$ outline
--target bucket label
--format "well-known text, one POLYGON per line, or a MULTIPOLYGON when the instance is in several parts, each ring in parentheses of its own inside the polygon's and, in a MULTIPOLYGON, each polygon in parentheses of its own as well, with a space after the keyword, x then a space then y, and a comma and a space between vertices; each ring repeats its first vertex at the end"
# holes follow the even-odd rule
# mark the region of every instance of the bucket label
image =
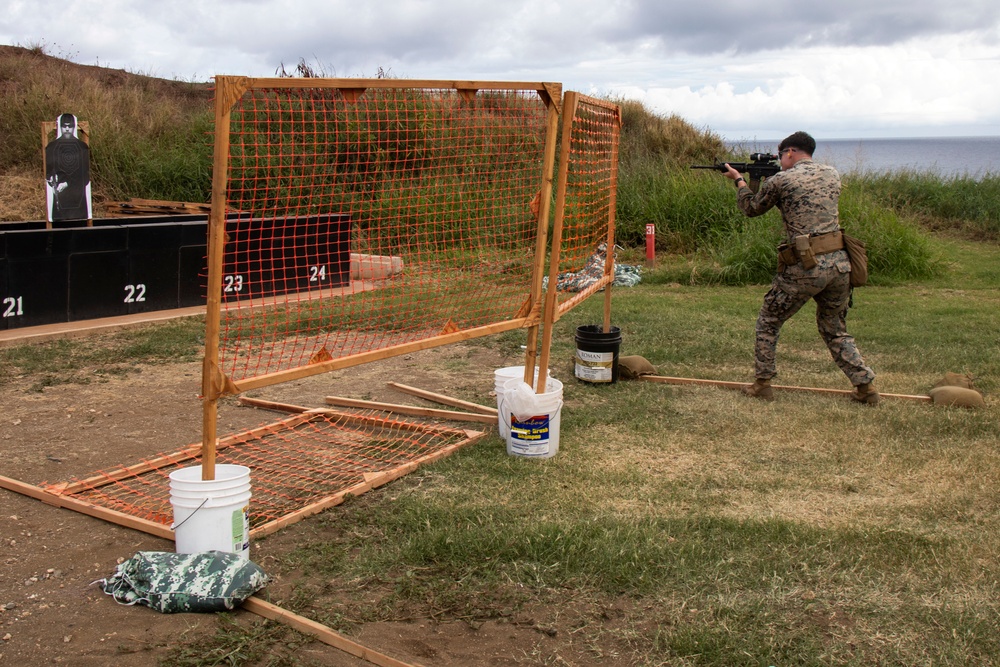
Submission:
POLYGON ((249 550, 249 506, 247 505, 242 508, 233 511, 231 519, 232 534, 232 552, 238 554, 249 550))
POLYGON ((532 417, 523 421, 519 421, 512 414, 511 419, 510 440, 513 453, 524 456, 543 456, 549 454, 550 430, 550 416, 546 414, 532 417))
POLYGON ((590 382, 613 382, 614 352, 595 352, 578 349, 576 358, 575 375, 578 379, 590 382))

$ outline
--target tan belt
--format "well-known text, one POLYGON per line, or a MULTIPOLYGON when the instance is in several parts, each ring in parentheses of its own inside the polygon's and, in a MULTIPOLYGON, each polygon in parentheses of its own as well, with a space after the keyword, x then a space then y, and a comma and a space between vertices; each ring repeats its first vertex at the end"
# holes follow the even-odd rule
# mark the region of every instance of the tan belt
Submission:
POLYGON ((795 237, 795 245, 785 243, 778 246, 779 264, 793 265, 801 261, 805 269, 810 269, 816 266, 815 256, 840 250, 844 248, 842 232, 839 230, 814 236, 802 235, 795 237))

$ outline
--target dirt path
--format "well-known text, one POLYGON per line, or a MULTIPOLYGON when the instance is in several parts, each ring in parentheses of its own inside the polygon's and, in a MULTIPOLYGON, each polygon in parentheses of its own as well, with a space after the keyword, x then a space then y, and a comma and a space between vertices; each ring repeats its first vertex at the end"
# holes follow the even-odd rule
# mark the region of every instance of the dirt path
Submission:
MULTIPOLYGON (((147 608, 119 606, 91 582, 112 574, 117 564, 142 550, 172 551, 173 543, 0 489, 0 665, 64 664, 125 667, 156 664, 174 644, 215 633, 216 620, 213 616, 188 614, 162 615, 147 608)), ((34 390, 31 378, 17 378, 0 388, 0 475, 32 484, 67 481, 201 441, 200 363, 139 366, 123 377, 95 378, 88 384, 65 384, 34 390)), ((505 359, 488 346, 474 345, 435 349, 254 392, 262 398, 312 407, 322 406, 324 396, 333 394, 397 403, 420 404, 385 385, 394 381, 489 405, 494 401, 492 369, 519 361, 505 359)), ((432 630, 418 622, 392 627, 370 627, 360 632, 360 640, 374 643, 370 647, 415 663, 433 658, 428 664, 513 664, 505 661, 470 662, 472 654, 484 659, 515 650, 503 627, 494 636, 457 624, 432 630)), ((223 435, 276 420, 285 415, 239 406, 229 398, 220 406, 219 433, 223 435)), ((367 665, 323 644, 312 643, 298 656, 311 665, 367 665)), ((250 553, 255 562, 295 546, 296 530, 310 530, 307 526, 287 529, 250 553)), ((498 439, 488 437, 481 446, 499 446, 498 439)), ((242 611, 237 617, 258 618, 242 611)))

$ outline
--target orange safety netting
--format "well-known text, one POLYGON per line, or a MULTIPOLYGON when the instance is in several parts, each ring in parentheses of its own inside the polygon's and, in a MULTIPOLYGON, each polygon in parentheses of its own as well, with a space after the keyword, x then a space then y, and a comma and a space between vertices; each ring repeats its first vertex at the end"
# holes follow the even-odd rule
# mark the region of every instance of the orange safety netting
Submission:
POLYGON ((535 89, 464 90, 422 87, 370 87, 341 80, 340 87, 322 87, 314 80, 252 81, 230 107, 228 133, 215 139, 226 147, 226 243, 222 266, 222 295, 218 368, 235 382, 328 361, 494 325, 517 328, 530 311, 537 231, 537 197, 542 187, 547 110, 546 97, 535 89))
POLYGON ((573 114, 564 119, 563 131, 570 134, 569 150, 560 166, 560 188, 564 188, 564 204, 561 211, 562 222, 558 264, 559 268, 560 313, 564 313, 594 292, 613 280, 615 195, 618 175, 618 150, 621 127, 620 106, 588 96, 575 94, 573 114), (566 292, 575 292, 567 298, 566 292))
MULTIPOLYGON (((317 410, 303 413, 224 439, 218 445, 218 462, 242 465, 251 468, 250 526, 259 531, 276 522, 287 523, 298 514, 309 514, 339 502, 348 491, 356 495, 411 471, 418 465, 445 456, 478 438, 482 433, 380 415, 372 411, 317 410)), ((179 468, 200 465, 200 444, 177 452, 158 455, 129 468, 100 472, 84 480, 63 484, 42 484, 44 490, 154 523, 170 525, 172 520, 169 474, 179 468)))
MULTIPOLYGON (((552 324, 558 316, 613 280, 614 217, 620 114, 618 105, 570 92, 563 99, 558 84, 406 83, 377 80, 253 79, 220 76, 217 81, 215 153, 209 251, 209 283, 203 387, 206 400, 202 444, 72 483, 44 486, 42 493, 80 511, 98 507, 143 521, 158 531, 171 522, 168 473, 177 468, 219 462, 251 467, 250 524, 259 535, 395 478, 478 439, 483 433, 363 412, 311 410, 267 426, 216 440, 217 397, 332 369, 335 362, 361 363, 403 352, 527 326, 532 346, 539 326, 545 331, 542 358, 547 363, 552 324), (550 274, 595 269, 601 277, 589 287, 566 298, 561 286, 541 295, 547 255, 550 274), (563 101, 563 141, 558 178, 553 174, 559 103, 563 101), (553 181, 557 187, 556 209, 550 209, 553 181), (551 249, 544 244, 551 223, 551 249), (607 257, 594 259, 604 245, 607 257)), ((16 490, 34 495, 35 487, 9 480, 16 490)))

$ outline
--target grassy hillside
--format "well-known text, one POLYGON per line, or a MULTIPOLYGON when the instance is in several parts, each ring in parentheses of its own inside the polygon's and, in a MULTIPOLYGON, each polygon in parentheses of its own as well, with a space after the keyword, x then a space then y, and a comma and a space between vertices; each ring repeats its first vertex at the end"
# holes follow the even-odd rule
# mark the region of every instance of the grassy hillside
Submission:
MULTIPOLYGON (((95 216, 103 216, 102 202, 138 198, 202 202, 209 201, 212 133, 212 84, 171 81, 123 71, 77 64, 45 54, 45 48, 0 47, 0 134, 6 138, 0 145, 0 221, 33 220, 45 218, 40 125, 70 111, 89 124, 92 143, 92 176, 95 216)), ((731 184, 717 173, 689 170, 689 165, 729 157, 723 139, 708 129, 699 129, 680 117, 657 115, 635 100, 617 100, 622 108, 619 187, 617 198, 617 243, 626 250, 643 248, 647 223, 655 225, 657 252, 684 260, 668 262, 669 271, 647 276, 653 281, 739 284, 770 281, 774 266, 774 248, 779 238, 780 225, 777 211, 749 221, 736 210, 731 184)), ((846 177, 841 209, 843 227, 867 243, 874 285, 934 277, 945 269, 941 249, 929 231, 941 231, 979 241, 1000 240, 1000 177, 946 180, 932 175, 903 173, 846 177)))
POLYGON ((189 201, 209 200, 211 140, 211 84, 171 81, 102 67, 81 65, 45 54, 43 47, 27 48, 0 45, 0 135, 5 138, 0 144, 0 220, 36 220, 45 218, 41 123, 54 120, 65 111, 88 123, 92 142, 92 181, 96 216, 101 216, 101 202, 135 197, 189 201))

